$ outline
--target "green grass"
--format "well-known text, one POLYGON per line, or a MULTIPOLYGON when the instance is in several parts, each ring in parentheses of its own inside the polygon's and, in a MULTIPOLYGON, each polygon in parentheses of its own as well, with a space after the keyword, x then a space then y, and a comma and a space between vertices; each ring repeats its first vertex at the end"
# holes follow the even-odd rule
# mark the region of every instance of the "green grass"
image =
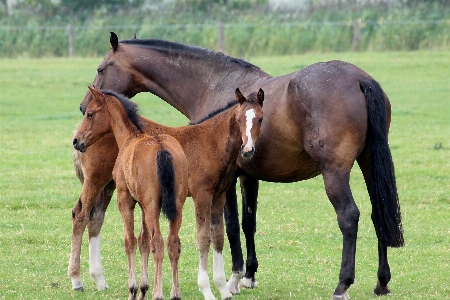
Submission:
MULTIPOLYGON (((110 204, 102 233, 102 250, 104 270, 110 290, 98 292, 88 273, 87 239, 85 235, 82 256, 82 275, 85 285, 85 293, 72 292, 67 273, 71 235, 71 210, 82 190, 73 170, 71 141, 74 129, 81 120, 78 106, 94 76, 101 58, 78 59, 0 59, 0 299, 124 299, 127 295, 126 257, 123 249, 121 220, 114 201, 110 204)), ((390 143, 394 159, 404 224, 406 244, 405 248, 389 250, 392 275, 390 299, 442 299, 450 296, 450 226, 450 72, 450 52, 395 52, 391 53, 369 53, 307 54, 299 56, 255 57, 251 61, 273 75, 286 74, 314 62, 332 59, 342 59, 356 64, 376 78, 389 96, 392 104, 392 119, 390 143)), ((260 268, 257 276, 260 286, 253 290, 245 290, 234 299, 328 299, 337 283, 342 243, 334 211, 326 197, 321 176, 308 181, 289 184, 261 183, 256 240, 260 268)), ((370 204, 360 172, 356 167, 351 180, 352 189, 361 214, 357 252, 356 280, 349 292, 352 299, 371 299, 376 281, 377 262, 376 239, 370 219, 370 204)), ((198 258, 195 241, 195 227, 192 201, 188 200, 185 205, 180 266, 181 287, 184 299, 202 299, 196 285, 198 258)), ((136 98, 144 115, 167 125, 185 125, 187 119, 151 94, 140 94, 136 98)), ((168 298, 170 286, 169 264, 166 256, 164 267, 164 292, 168 298)), ((227 244, 225 253, 226 271, 229 276, 231 259, 227 244)), ((168 227, 163 223, 164 233, 168 227)))

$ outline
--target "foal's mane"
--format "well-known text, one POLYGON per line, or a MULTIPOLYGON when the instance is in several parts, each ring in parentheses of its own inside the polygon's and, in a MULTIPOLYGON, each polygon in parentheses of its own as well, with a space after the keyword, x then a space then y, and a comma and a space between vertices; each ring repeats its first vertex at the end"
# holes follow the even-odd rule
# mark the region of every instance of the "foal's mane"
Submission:
POLYGON ((205 58, 208 57, 213 57, 219 61, 230 62, 239 64, 242 67, 249 68, 253 68, 260 69, 260 68, 244 60, 228 56, 221 52, 217 52, 209 49, 193 46, 188 45, 176 42, 169 41, 157 39, 133 39, 129 40, 122 40, 120 43, 139 46, 144 47, 165 49, 166 50, 174 50, 183 52, 187 52, 198 55, 205 58))
POLYGON ((196 125, 201 123, 221 113, 222 112, 231 108, 238 104, 238 102, 237 101, 233 101, 231 102, 230 102, 226 105, 213 111, 207 115, 203 117, 198 120, 189 122, 189 125, 196 125))
POLYGON ((139 121, 141 116, 140 115, 138 105, 123 95, 110 90, 101 90, 102 93, 106 95, 114 96, 121 103, 125 110, 127 115, 130 120, 137 128, 140 132, 143 132, 142 127, 142 126, 139 121))

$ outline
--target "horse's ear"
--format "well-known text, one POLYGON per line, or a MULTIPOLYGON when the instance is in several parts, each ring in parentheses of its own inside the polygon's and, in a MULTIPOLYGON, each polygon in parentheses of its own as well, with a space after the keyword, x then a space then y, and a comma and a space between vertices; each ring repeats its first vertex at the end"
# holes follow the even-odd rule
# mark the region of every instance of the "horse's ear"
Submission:
POLYGON ((240 91, 238 87, 235 92, 236 96, 236 100, 241 104, 244 103, 246 99, 245 98, 240 91))
POLYGON ((264 91, 260 88, 257 94, 257 99, 258 103, 262 106, 263 105, 264 97, 264 91))
POLYGON ((113 32, 110 32, 111 36, 110 34, 110 42, 113 52, 115 52, 117 50, 118 46, 118 39, 117 35, 113 32))
POLYGON ((88 86, 88 88, 90 92, 93 96, 96 100, 97 99, 102 95, 101 91, 97 89, 93 84, 92 86, 88 86))
POLYGON ((136 38, 136 33, 133 34, 135 35, 131 36, 133 37, 129 39, 131 40, 135 40, 136 38))

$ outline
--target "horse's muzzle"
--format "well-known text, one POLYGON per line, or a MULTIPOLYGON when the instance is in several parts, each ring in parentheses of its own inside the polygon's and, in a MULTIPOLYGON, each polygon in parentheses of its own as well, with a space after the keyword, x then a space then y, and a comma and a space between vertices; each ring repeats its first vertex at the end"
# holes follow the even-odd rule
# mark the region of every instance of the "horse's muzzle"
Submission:
POLYGON ((242 158, 247 159, 245 160, 250 159, 253 157, 255 150, 254 146, 253 148, 252 146, 250 150, 244 149, 244 146, 241 146, 241 154, 242 158))
POLYGON ((81 152, 82 153, 86 151, 86 148, 84 143, 80 143, 78 139, 74 138, 73 143, 73 145, 74 149, 75 149, 81 152))

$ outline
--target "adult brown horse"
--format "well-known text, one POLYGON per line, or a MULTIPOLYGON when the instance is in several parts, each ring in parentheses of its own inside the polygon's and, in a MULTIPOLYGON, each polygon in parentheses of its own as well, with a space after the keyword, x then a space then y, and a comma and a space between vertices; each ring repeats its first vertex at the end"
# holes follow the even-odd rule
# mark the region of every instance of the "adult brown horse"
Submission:
MULTIPOLYGON (((252 93, 246 99, 237 88, 235 101, 212 113, 199 123, 181 127, 169 127, 153 122, 138 115, 135 108, 126 97, 110 91, 91 90, 95 98, 88 107, 83 123, 73 141, 74 149, 89 150, 103 136, 110 136, 111 130, 114 134, 117 144, 112 144, 108 152, 96 154, 103 157, 108 156, 117 157, 113 172, 100 174, 97 180, 106 185, 113 177, 118 187, 118 197, 128 197, 122 195, 126 188, 131 189, 130 180, 126 180, 126 187, 120 172, 124 157, 122 132, 131 127, 129 119, 134 120, 133 125, 144 133, 153 136, 169 135, 177 140, 185 153, 188 165, 188 190, 194 201, 199 259, 198 285, 206 300, 215 299, 210 287, 208 272, 208 254, 211 243, 213 247, 213 278, 223 300, 233 297, 227 286, 223 260, 224 228, 223 219, 226 191, 234 180, 237 167, 236 163, 239 153, 247 160, 252 158, 255 152, 255 143, 259 135, 263 116, 262 106, 264 99, 264 92, 260 89, 258 93, 252 93), (85 124, 99 123, 100 129, 86 131, 85 124), (103 106, 99 104, 106 103, 110 116, 120 115, 117 117, 108 117, 103 106), (111 121, 95 122, 89 120, 101 118, 111 121), (116 151, 119 143, 119 155, 116 151), (124 118, 128 122, 121 122, 124 118)), ((99 191, 96 188, 85 183, 79 202, 80 209, 75 216, 79 223, 86 225, 87 220, 84 216, 93 208, 95 199, 83 197, 99 191)), ((135 282, 132 275, 129 282, 130 299, 134 299, 136 290, 135 282)), ((153 299, 162 299, 161 284, 155 284, 153 299)), ((73 250, 80 251, 81 240, 73 240, 73 250)), ((171 292, 172 299, 180 299, 180 293, 171 292)), ((140 169, 135 162, 131 167, 142 173, 140 169)), ((124 200, 118 198, 119 208, 124 200)), ((77 230, 85 230, 79 224, 77 230)), ((133 261, 131 253, 127 253, 128 257, 133 261)), ((129 242, 125 242, 126 248, 130 247, 129 242)), ((146 283, 141 289, 145 293, 146 283)), ((126 209, 120 208, 128 215, 126 209)), ((141 139, 142 133, 137 135, 141 139)), ((132 230, 127 234, 132 235, 132 230)))
MULTIPOLYGON (((387 246, 398 247, 404 244, 400 211, 392 159, 388 144, 388 135, 391 113, 390 101, 379 85, 370 75, 352 64, 340 61, 317 63, 293 73, 278 77, 272 77, 254 65, 213 51, 161 40, 139 40, 135 39, 118 42, 117 34, 111 33, 110 41, 112 47, 98 68, 94 83, 98 87, 111 89, 131 97, 140 92, 151 92, 172 105, 191 120, 197 120, 229 101, 229 92, 238 85, 244 93, 261 87, 265 90, 267 102, 264 108, 265 117, 257 147, 261 150, 249 161, 238 160, 243 200, 242 227, 247 239, 247 257, 245 278, 254 284, 254 275, 258 266, 253 242, 256 223, 256 203, 258 187, 258 179, 277 182, 292 182, 309 179, 322 173, 327 195, 336 212, 338 224, 343 236, 342 261, 338 284, 333 293, 335 299, 345 299, 349 288, 355 277, 355 258, 359 211, 354 201, 349 184, 350 170, 356 160, 363 173, 372 204, 372 217, 378 240, 379 263, 378 282, 374 291, 378 295, 389 294, 388 286, 391 276, 387 255, 387 246)), ((99 259, 99 234, 105 211, 114 188, 113 182, 103 187, 95 182, 95 173, 101 174, 103 165, 94 161, 89 167, 84 167, 84 178, 91 184, 97 184, 100 193, 88 224, 91 254, 91 273, 100 289, 106 287, 99 259)), ((239 233, 236 194, 232 187, 227 194, 226 214, 227 232, 231 247, 233 263, 233 275, 238 274, 244 270, 239 233)), ((74 288, 82 287, 79 273, 70 273, 74 288)), ((81 163, 76 163, 80 179, 82 162, 96 156, 93 150, 86 158, 81 157, 81 163)), ((88 93, 79 107, 83 113, 92 96, 88 93)), ((239 292, 234 275, 229 287, 232 292, 239 292)), ((79 257, 72 257, 70 261, 79 264, 79 257)), ((99 143, 98 149, 109 145, 99 143)), ((75 216, 72 223, 78 223, 75 216)), ((78 211, 76 206, 73 215, 78 211)))
POLYGON ((128 283, 129 299, 136 299, 138 290, 141 291, 139 299, 147 299, 149 286, 148 273, 148 258, 151 250, 154 261, 154 283, 152 295, 152 299, 163 299, 162 278, 162 265, 164 254, 164 244, 161 233, 159 219, 161 210, 169 221, 170 227, 167 245, 172 271, 172 280, 171 299, 181 299, 178 276, 178 263, 180 255, 181 245, 178 233, 181 227, 183 206, 188 194, 188 163, 183 148, 176 139, 168 135, 151 136, 143 132, 136 105, 125 97, 117 98, 111 95, 106 95, 93 87, 88 87, 94 98, 88 106, 88 110, 75 136, 74 149, 84 153, 88 147, 107 134, 113 133, 119 147, 119 151, 113 172, 113 178, 117 186, 118 193, 117 200, 124 224, 124 240, 125 250, 128 260, 128 269, 129 279, 128 283), (135 259, 136 249, 136 240, 134 232, 134 209, 137 202, 141 208, 143 217, 141 233, 137 239, 142 261, 142 267, 141 280, 138 288, 136 277, 135 259))

